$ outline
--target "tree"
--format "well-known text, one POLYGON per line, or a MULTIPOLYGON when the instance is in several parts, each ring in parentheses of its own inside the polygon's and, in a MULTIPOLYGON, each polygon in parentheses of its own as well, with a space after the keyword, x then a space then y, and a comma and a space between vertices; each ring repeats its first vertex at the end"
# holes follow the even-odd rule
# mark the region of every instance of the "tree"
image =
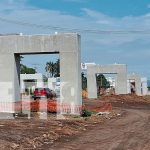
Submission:
POLYGON ((54 77, 60 77, 60 59, 57 59, 56 63, 55 64, 55 73, 54 77))
POLYGON ((86 90, 87 88, 87 76, 86 78, 84 72, 81 73, 82 86, 82 90, 86 90))
POLYGON ((47 73, 48 72, 50 77, 54 77, 55 68, 55 64, 54 63, 50 61, 51 62, 47 62, 46 65, 45 69, 47 73))
POLYGON ((45 69, 48 74, 49 72, 49 76, 52 77, 59 77, 60 75, 60 61, 58 58, 57 61, 55 63, 50 61, 51 62, 47 62, 46 65, 45 69))
POLYGON ((36 70, 32 68, 30 68, 22 64, 21 63, 20 69, 20 73, 23 74, 35 74, 36 72, 36 70))
POLYGON ((107 80, 103 74, 98 74, 96 77, 97 87, 103 88, 101 87, 106 88, 110 87, 110 84, 107 80))
POLYGON ((22 64, 21 62, 24 57, 22 56, 20 56, 20 73, 23 74, 35 74, 36 72, 36 70, 32 68, 27 67, 27 66, 22 64))

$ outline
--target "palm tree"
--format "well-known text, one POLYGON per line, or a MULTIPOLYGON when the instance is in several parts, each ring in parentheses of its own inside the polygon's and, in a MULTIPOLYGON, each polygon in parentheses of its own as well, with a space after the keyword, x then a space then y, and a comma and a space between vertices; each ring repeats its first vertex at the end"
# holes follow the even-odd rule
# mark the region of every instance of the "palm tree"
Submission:
POLYGON ((45 69, 47 73, 49 73, 50 78, 51 77, 54 77, 55 71, 55 63, 54 63, 50 61, 51 62, 47 62, 46 65, 45 69))
POLYGON ((54 76, 56 77, 60 77, 60 60, 58 58, 55 64, 55 75, 54 76))
POLYGON ((45 69, 47 73, 47 77, 60 77, 60 61, 58 58, 57 61, 55 63, 50 61, 51 62, 47 62, 46 65, 45 69))

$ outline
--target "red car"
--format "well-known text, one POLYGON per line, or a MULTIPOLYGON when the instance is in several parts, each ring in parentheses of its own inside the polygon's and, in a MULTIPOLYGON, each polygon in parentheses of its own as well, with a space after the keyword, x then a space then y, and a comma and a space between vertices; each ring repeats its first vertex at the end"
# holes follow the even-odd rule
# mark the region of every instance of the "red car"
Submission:
POLYGON ((34 92, 34 97, 33 95, 34 100, 44 98, 49 99, 50 97, 50 99, 54 97, 56 97, 56 93, 52 90, 51 90, 48 88, 36 88, 34 92))

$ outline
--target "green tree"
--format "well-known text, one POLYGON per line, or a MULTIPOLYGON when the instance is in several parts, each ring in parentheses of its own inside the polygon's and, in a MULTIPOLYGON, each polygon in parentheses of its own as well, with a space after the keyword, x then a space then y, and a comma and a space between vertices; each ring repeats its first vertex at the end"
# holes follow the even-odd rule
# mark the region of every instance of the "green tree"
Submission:
POLYGON ((51 77, 54 77, 55 69, 55 63, 54 63, 50 61, 51 62, 47 62, 46 65, 45 69, 47 73, 49 73, 50 78, 51 77))
POLYGON ((36 72, 36 70, 32 68, 30 68, 22 64, 21 63, 20 69, 20 73, 23 74, 35 74, 36 72))
POLYGON ((21 63, 23 58, 24 58, 21 54, 20 56, 20 73, 23 74, 35 74, 36 72, 36 70, 32 68, 26 67, 28 66, 24 65, 21 63))
POLYGON ((84 72, 81 73, 82 85, 82 90, 86 90, 87 88, 87 76, 86 78, 84 72))
POLYGON ((58 58, 56 62, 52 62, 52 61, 46 63, 46 65, 45 69, 47 73, 48 73, 50 77, 60 77, 60 61, 58 58))
POLYGON ((96 77, 97 87, 101 87, 106 88, 110 87, 110 84, 107 80, 103 74, 98 74, 96 77))
POLYGON ((54 77, 60 77, 60 59, 57 59, 56 63, 55 64, 55 73, 54 77))

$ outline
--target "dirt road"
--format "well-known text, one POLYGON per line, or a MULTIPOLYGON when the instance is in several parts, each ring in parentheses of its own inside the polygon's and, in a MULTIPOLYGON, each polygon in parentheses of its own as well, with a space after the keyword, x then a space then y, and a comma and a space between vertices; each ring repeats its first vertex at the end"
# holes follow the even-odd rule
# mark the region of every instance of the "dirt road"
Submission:
POLYGON ((59 141, 56 143, 51 147, 48 148, 51 150, 102 150, 150 150, 150 110, 146 109, 123 109, 122 111, 122 115, 117 119, 113 119, 103 124, 99 125, 98 125, 83 133, 79 136, 72 137, 65 140, 59 141))

